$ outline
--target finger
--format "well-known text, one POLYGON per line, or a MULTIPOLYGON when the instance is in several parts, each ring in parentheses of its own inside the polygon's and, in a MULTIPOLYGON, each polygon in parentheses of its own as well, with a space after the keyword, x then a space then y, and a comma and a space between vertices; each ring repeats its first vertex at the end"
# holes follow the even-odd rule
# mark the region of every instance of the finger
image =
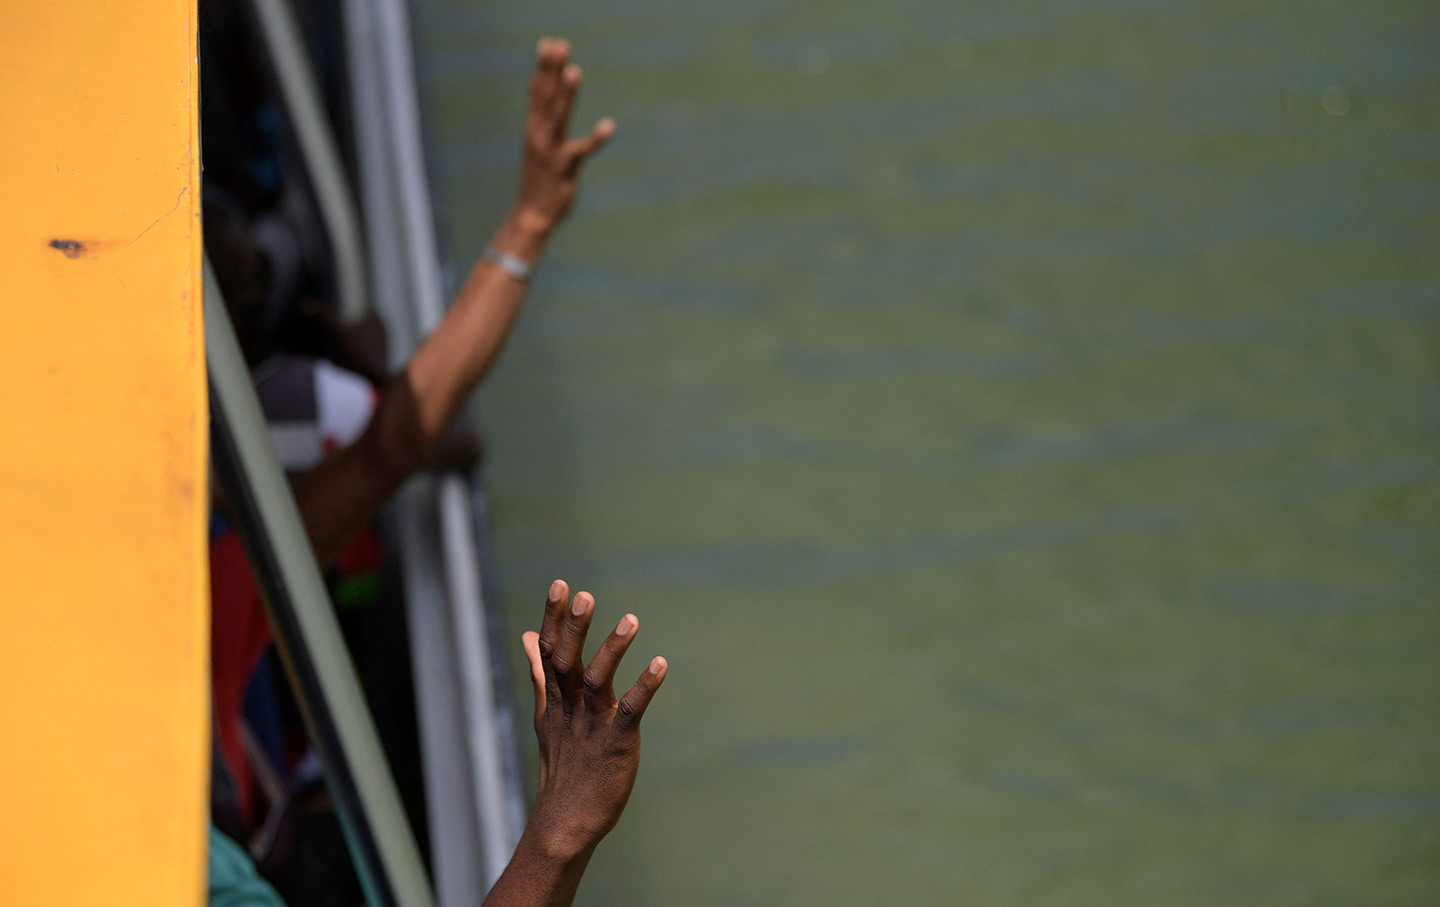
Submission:
POLYGON ((587 631, 593 615, 594 598, 587 592, 580 592, 574 596, 561 624, 556 646, 549 659, 556 676, 561 695, 572 701, 578 698, 583 686, 583 669, 582 654, 587 631))
POLYGON ((565 150, 574 160, 576 165, 605 144, 613 137, 618 126, 613 118, 606 117, 599 120, 588 135, 570 140, 566 143, 565 150))
POLYGON ((614 707, 613 679, 615 671, 638 631, 638 619, 632 614, 627 614, 607 637, 585 671, 583 679, 588 703, 599 710, 614 707))
POLYGON ((557 89, 552 96, 548 114, 557 137, 562 140, 567 136, 569 121, 582 77, 582 70, 576 63, 566 63, 560 73, 557 89))
POLYGON ((531 84, 531 112, 535 113, 548 111, 554 103, 554 98, 560 87, 560 78, 569 54, 569 44, 563 40, 545 37, 539 40, 536 52, 536 65, 531 84))
POLYGON ((539 634, 533 631, 526 631, 522 636, 522 644, 528 663, 534 696, 535 704, 535 721, 538 725, 542 719, 545 711, 546 698, 544 673, 539 645, 539 634))
POLYGON ((547 597, 541 628, 538 635, 539 650, 545 657, 553 652, 559 638, 561 625, 570 602, 568 586, 563 580, 557 579, 551 584, 547 597))
POLYGON ((543 73, 546 78, 552 81, 558 78, 569 58, 570 48, 569 42, 561 38, 542 37, 537 44, 537 73, 543 73))
POLYGON ((637 681, 621 700, 618 707, 617 726, 620 730, 631 730, 637 726, 655 693, 668 673, 668 662, 662 657, 657 656, 650 663, 637 681))
POLYGON ((535 67, 532 76, 530 90, 530 98, 532 110, 540 108, 548 97, 553 74, 548 62, 551 38, 543 37, 537 42, 535 67))

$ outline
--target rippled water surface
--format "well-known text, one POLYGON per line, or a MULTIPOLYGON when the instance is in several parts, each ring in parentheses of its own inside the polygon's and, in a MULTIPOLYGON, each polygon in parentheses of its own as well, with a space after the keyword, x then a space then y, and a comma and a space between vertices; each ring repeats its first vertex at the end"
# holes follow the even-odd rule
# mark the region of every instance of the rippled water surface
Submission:
POLYGON ((634 905, 1428 903, 1440 902, 1440 12, 1430 3, 905 0, 486 3, 422 0, 418 19, 443 193, 456 257, 474 256, 509 203, 531 47, 541 33, 570 36, 587 73, 580 117, 617 116, 621 133, 589 170, 581 203, 547 260, 511 345, 476 406, 487 437, 501 584, 515 629, 535 624, 547 582, 557 574, 597 594, 602 619, 641 615, 640 654, 668 654, 673 674, 647 719, 645 766, 628 814, 589 868, 582 903, 634 905))

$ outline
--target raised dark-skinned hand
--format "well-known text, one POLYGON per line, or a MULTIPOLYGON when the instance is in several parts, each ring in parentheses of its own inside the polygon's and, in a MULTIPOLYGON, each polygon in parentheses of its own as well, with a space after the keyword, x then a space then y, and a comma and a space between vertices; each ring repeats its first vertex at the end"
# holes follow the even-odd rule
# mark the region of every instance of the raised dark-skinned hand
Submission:
POLYGON ((664 658, 654 657, 623 697, 617 698, 612 683, 621 660, 638 632, 639 620, 627 613, 606 636, 588 667, 582 660, 583 647, 594 612, 594 598, 585 591, 571 597, 566 583, 558 580, 551 587, 540 632, 522 637, 530 664, 536 700, 535 727, 539 742, 540 784, 532 820, 541 823, 548 833, 569 849, 591 849, 616 824, 633 788, 640 760, 640 719, 666 675, 667 664, 664 658))
POLYGON ((521 181, 513 213, 525 228, 547 233, 561 221, 569 210, 577 193, 579 169, 585 159, 611 138, 616 130, 616 122, 608 116, 599 120, 587 135, 569 138, 569 123, 582 77, 581 67, 570 61, 571 45, 563 39, 543 38, 538 42, 536 67, 530 90, 530 106, 524 128, 524 151, 521 181))
POLYGON ((647 707, 668 673, 665 658, 655 656, 624 695, 616 697, 614 679, 618 665, 637 634, 639 620, 627 613, 606 636, 587 666, 582 654, 595 609, 595 599, 586 591, 571 596, 567 583, 557 579, 549 589, 540 633, 526 632, 521 639, 529 662, 536 703, 534 723, 539 744, 540 774, 536 803, 512 862, 486 900, 486 906, 570 905, 584 869, 597 844, 617 823, 633 790, 641 755, 640 723, 647 707))

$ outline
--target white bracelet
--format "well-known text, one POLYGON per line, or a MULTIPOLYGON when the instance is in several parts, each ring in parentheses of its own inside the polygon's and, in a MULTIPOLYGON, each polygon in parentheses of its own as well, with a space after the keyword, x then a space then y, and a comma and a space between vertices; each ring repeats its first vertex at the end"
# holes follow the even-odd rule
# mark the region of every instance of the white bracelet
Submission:
POLYGON ((521 281, 527 281, 534 268, 533 264, 515 255, 495 249, 493 246, 487 246, 482 253, 482 257, 515 279, 521 281))

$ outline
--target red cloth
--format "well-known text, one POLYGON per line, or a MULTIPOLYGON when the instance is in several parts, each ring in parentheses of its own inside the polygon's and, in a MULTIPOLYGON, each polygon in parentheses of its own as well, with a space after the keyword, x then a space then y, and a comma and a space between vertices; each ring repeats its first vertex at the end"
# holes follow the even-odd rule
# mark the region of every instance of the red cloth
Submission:
POLYGON ((242 706, 248 684, 271 642, 271 630, 242 545, 233 531, 214 538, 210 545, 212 676, 214 718, 221 752, 215 756, 223 759, 235 784, 239 809, 246 823, 252 820, 253 782, 241 737, 242 706))
MULTIPOLYGON (((251 679, 272 641, 271 628, 242 543, 232 530, 215 537, 210 544, 212 676, 213 713, 221 752, 216 754, 225 764, 234 783, 240 814, 247 824, 253 819, 254 782, 241 737, 244 699, 251 679)), ((384 553, 374 529, 367 528, 348 543, 337 559, 341 573, 358 573, 377 570, 384 560, 384 553)))
POLYGON ((377 572, 385 565, 385 552, 378 535, 372 526, 367 526, 348 542, 335 559, 334 570, 341 578, 346 577, 377 572))

